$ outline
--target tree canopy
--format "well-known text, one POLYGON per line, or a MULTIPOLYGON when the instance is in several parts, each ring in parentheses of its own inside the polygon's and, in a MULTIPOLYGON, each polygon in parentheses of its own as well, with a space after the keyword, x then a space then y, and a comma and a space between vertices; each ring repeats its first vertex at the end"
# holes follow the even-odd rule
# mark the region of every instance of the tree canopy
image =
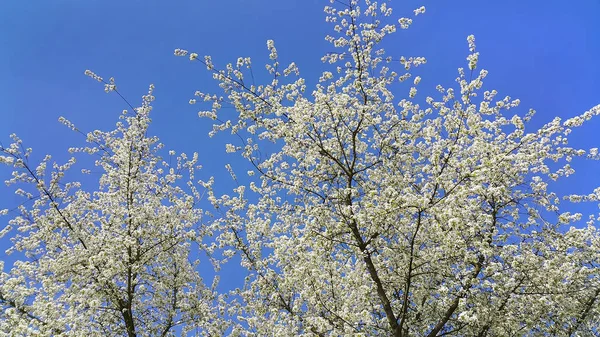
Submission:
MULTIPOLYGON (((572 212, 577 203, 599 201, 600 187, 583 194, 559 195, 552 183, 574 174, 573 160, 600 160, 597 148, 581 149, 568 145, 570 133, 600 113, 600 105, 564 121, 558 117, 538 128, 530 127, 534 110, 522 111, 520 101, 483 87, 488 72, 480 68, 474 35, 466 38, 468 54, 465 68, 459 68, 455 88, 438 86, 436 97, 419 97, 420 78, 412 70, 426 63, 426 58, 387 54, 382 46, 397 30, 410 28, 414 17, 425 13, 425 7, 416 8, 410 17, 396 17, 387 1, 333 1, 325 9, 332 51, 323 57, 323 71, 314 87, 310 87, 295 63, 280 64, 274 40, 267 41, 269 82, 256 84, 252 59, 244 57, 222 67, 209 56, 178 48, 174 54, 203 65, 222 89, 221 93, 197 91, 189 103, 203 106, 199 115, 215 123, 211 134, 228 133, 231 140, 225 150, 245 159, 251 169, 243 174, 227 167, 237 187, 229 194, 218 193, 213 179, 200 180, 194 175, 202 158, 164 150, 157 138, 148 134, 153 86, 138 107, 124 111, 114 130, 86 133, 87 145, 69 149, 76 156, 93 155, 96 170, 103 172, 92 192, 66 176, 76 160, 52 165, 50 155, 38 164, 30 163, 30 152, 16 135, 9 146, 0 145, 0 162, 15 168, 8 182, 26 200, 1 234, 12 236, 12 250, 21 258, 0 275, 0 331, 13 336, 172 336, 177 335, 238 336, 596 336, 600 322, 600 234, 596 226, 596 215, 572 212), (241 260, 243 286, 230 292, 218 291, 219 268, 236 256, 241 260), (216 276, 202 273, 199 264, 212 263, 216 276)), ((118 92, 115 83, 87 70, 85 74, 104 84, 106 92, 118 92)), ((72 123, 61 117, 63 125, 80 132, 72 123)))

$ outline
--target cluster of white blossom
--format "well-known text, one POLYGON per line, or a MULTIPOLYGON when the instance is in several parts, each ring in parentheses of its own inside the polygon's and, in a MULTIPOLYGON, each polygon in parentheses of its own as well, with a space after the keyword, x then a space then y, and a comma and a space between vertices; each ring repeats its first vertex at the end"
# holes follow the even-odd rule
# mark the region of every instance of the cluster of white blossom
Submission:
MULTIPOLYGON (((210 247, 201 244, 203 236, 211 234, 200 223, 202 211, 196 207, 201 195, 193 180, 197 166, 197 154, 190 158, 181 153, 172 166, 157 154, 162 147, 155 137, 147 136, 152 97, 152 86, 142 105, 133 113, 124 111, 114 131, 93 131, 86 135, 89 146, 71 149, 71 153, 85 153, 97 155, 96 166, 101 172, 96 189, 90 192, 77 182, 64 182, 63 177, 75 163, 75 157, 63 165, 50 164, 50 156, 46 156, 36 167, 29 162, 29 151, 23 151, 20 139, 13 135, 13 143, 7 147, 0 146, 1 162, 14 167, 14 174, 6 183, 21 186, 19 194, 29 202, 19 206, 16 215, 1 232, 2 236, 12 234, 13 246, 8 250, 20 257, 8 271, 3 268, 0 274, 0 334, 8 336, 174 336, 176 331, 221 335, 226 328, 219 319, 215 307, 219 299, 210 285, 206 286, 198 271, 199 260, 191 258, 190 251, 199 245, 210 252, 210 247)), ((71 122, 61 117, 61 122, 73 130, 77 130, 71 122)))
MULTIPOLYGON (((326 21, 333 25, 333 33, 325 37, 337 51, 322 57, 333 69, 324 70, 315 89, 309 92, 298 72, 279 74, 274 42, 268 41, 271 64, 266 66, 274 81, 265 85, 246 85, 241 66, 231 64, 220 70, 212 63, 210 69, 225 95, 200 94, 219 105, 199 114, 217 120, 213 133, 227 129, 243 139, 241 146, 228 145, 228 152, 240 152, 255 168, 258 180, 248 180, 247 189, 237 188, 234 195, 215 196, 211 189, 211 200, 221 212, 213 224, 220 246, 242 257, 242 265, 250 273, 243 288, 234 292, 244 300, 237 303, 237 331, 246 336, 341 336, 510 336, 539 335, 594 336, 600 316, 599 234, 592 216, 587 225, 580 222, 582 214, 560 212, 559 196, 549 188, 548 182, 575 173, 569 162, 575 157, 598 159, 596 148, 588 151, 567 147, 569 133, 600 112, 600 106, 564 122, 556 119, 534 131, 525 130, 535 111, 511 114, 506 111, 517 108, 521 101, 507 97, 497 99, 497 90, 482 91, 486 70, 475 72, 479 59, 474 36, 468 36, 468 70, 460 69, 456 89, 437 86, 442 98, 427 97, 424 108, 415 100, 420 77, 415 77, 407 98, 398 100, 390 89, 393 83, 411 78, 410 68, 426 62, 422 57, 399 58, 405 74, 401 75, 387 64, 392 60, 378 44, 398 28, 409 28, 414 18, 403 18, 394 23, 386 19, 392 12, 386 1, 352 0, 325 7, 326 21), (224 103, 236 108, 237 116, 218 109, 224 103)), ((574 201, 598 201, 596 194, 566 197, 574 201)), ((413 12, 415 16, 426 12, 423 6, 413 12)))
MULTIPOLYGON (((253 166, 246 177, 237 177, 231 164, 225 166, 237 186, 231 195, 216 195, 213 180, 194 182, 198 157, 181 154, 173 166, 161 159, 158 139, 147 135, 153 87, 133 114, 125 111, 114 131, 87 133, 88 146, 70 150, 100 156, 95 165, 103 171, 96 191, 88 192, 75 182, 63 182, 63 177, 75 161, 50 166, 50 156, 35 167, 28 162, 30 152, 15 135, 10 146, 1 148, 0 162, 16 169, 8 183, 31 186, 16 192, 33 203, 22 206, 1 235, 12 235, 14 250, 26 256, 0 275, 0 332, 31 336, 166 336, 199 334, 209 336, 597 336, 600 317, 600 233, 596 226, 597 215, 563 211, 560 201, 599 202, 600 187, 584 195, 558 195, 551 182, 573 174, 573 158, 600 160, 597 148, 579 149, 568 146, 569 133, 600 113, 600 105, 563 122, 559 117, 536 130, 528 130, 534 111, 518 113, 519 99, 501 98, 496 90, 482 91, 487 70, 477 70, 479 58, 473 35, 468 37, 468 70, 459 68, 456 88, 436 87, 440 97, 416 97, 421 76, 412 77, 411 69, 426 63, 425 58, 401 56, 395 65, 379 44, 399 29, 407 29, 426 8, 415 9, 413 18, 391 19, 392 10, 386 1, 360 0, 333 1, 325 7, 326 19, 333 27, 326 39, 336 51, 322 57, 325 69, 311 91, 294 63, 281 67, 274 41, 267 41, 269 83, 246 83, 253 70, 250 58, 240 58, 220 69, 210 58, 176 48, 175 54, 203 64, 224 91, 222 95, 197 91, 189 103, 209 106, 198 114, 216 122, 210 135, 229 130, 234 138, 224 151, 239 154, 253 166), (207 287, 199 273, 198 263, 189 252, 199 246, 220 265, 239 255, 245 284, 227 294, 217 294, 215 282, 207 287), (198 207, 200 185, 215 211, 203 213, 198 207), (400 81, 410 86, 406 98, 395 97, 400 81)), ((117 91, 114 83, 86 70, 87 75, 107 85, 107 91, 117 91)), ((61 122, 77 132, 75 125, 62 118, 61 122)))

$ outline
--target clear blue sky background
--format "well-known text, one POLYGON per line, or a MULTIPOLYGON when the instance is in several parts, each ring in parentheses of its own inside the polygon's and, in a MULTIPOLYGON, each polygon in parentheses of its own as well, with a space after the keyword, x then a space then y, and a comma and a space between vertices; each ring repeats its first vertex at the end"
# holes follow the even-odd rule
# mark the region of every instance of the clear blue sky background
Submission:
MULTIPOLYGON (((170 149, 188 152, 198 151, 205 176, 215 175, 218 181, 229 181, 223 166, 232 158, 224 153, 223 141, 209 139, 206 135, 212 123, 197 117, 197 107, 187 104, 196 89, 214 88, 214 83, 204 69, 172 54, 175 48, 185 48, 203 55, 209 53, 218 64, 235 61, 238 56, 251 56, 258 70, 267 58, 265 40, 274 38, 283 64, 294 60, 310 83, 314 83, 322 68, 320 57, 332 48, 322 39, 330 27, 324 23, 322 8, 328 0, 240 0, 148 1, 3 0, 0 4, 0 140, 8 145, 10 133, 17 133, 40 159, 47 152, 60 160, 67 157, 66 148, 83 143, 83 138, 56 122, 59 116, 65 116, 83 130, 111 129, 125 105, 116 95, 105 95, 102 85, 82 75, 89 68, 105 78, 115 76, 120 91, 135 105, 150 83, 156 84, 152 131, 170 149)), ((531 107, 539 111, 534 123, 537 127, 557 115, 566 118, 583 112, 600 102, 600 2, 596 0, 561 1, 523 0, 486 1, 476 0, 404 1, 392 1, 396 16, 412 16, 412 9, 425 5, 428 13, 415 19, 413 28, 393 35, 388 52, 393 55, 426 56, 429 62, 417 72, 424 78, 419 87, 433 89, 437 84, 452 85, 458 68, 466 66, 467 36, 475 33, 482 67, 490 71, 486 84, 486 89, 497 89, 500 94, 522 99, 522 112, 531 107)), ((577 166, 578 176, 568 180, 569 187, 576 191, 590 190, 599 184, 598 165, 585 163, 577 166)), ((574 144, 600 148, 600 119, 574 133, 574 144)), ((0 209, 14 205, 13 191, 0 186, 0 209)), ((0 167, 0 179, 8 178, 9 170, 0 167)), ((4 226, 9 217, 2 217, 0 227, 4 226)))

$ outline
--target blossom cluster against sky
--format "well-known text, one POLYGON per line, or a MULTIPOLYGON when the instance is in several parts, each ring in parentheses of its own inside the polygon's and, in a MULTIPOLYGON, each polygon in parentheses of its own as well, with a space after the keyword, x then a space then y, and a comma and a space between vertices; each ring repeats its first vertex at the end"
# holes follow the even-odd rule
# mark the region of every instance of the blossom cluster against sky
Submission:
MULTIPOLYGON (((209 139, 207 134, 211 127, 209 121, 197 117, 197 107, 187 104, 196 89, 215 87, 205 69, 172 55, 175 48, 184 48, 202 55, 210 54, 217 65, 233 61, 239 56, 251 56, 256 66, 269 59, 265 41, 274 39, 282 64, 295 61, 309 84, 316 82, 322 68, 320 57, 331 48, 323 39, 330 26, 324 23, 322 9, 328 0, 281 0, 119 1, 60 1, 2 1, 0 7, 0 142, 10 144, 9 134, 16 133, 34 150, 33 161, 49 153, 60 161, 66 160, 68 147, 84 143, 83 137, 70 131, 56 121, 61 116, 66 117, 84 131, 112 129, 120 112, 128 106, 117 96, 104 94, 102 85, 84 76, 84 70, 90 69, 106 78, 114 76, 120 92, 135 106, 152 82, 156 87, 152 131, 171 150, 199 153, 205 176, 215 175, 217 182, 229 183, 230 178, 223 165, 232 160, 225 152, 223 139, 209 139)), ((581 0, 576 4, 560 0, 540 1, 479 1, 475 0, 429 1, 391 1, 396 17, 411 15, 413 9, 425 5, 428 12, 417 17, 409 30, 397 32, 388 44, 387 52, 392 55, 425 56, 429 62, 414 73, 422 77, 420 96, 439 84, 449 86, 454 82, 457 67, 466 67, 467 46, 466 37, 471 34, 476 35, 481 67, 490 70, 485 87, 521 100, 521 113, 531 107, 539 111, 533 123, 538 126, 558 115, 567 119, 600 103, 600 24, 596 19, 600 14, 600 3, 593 0, 581 0)), ((577 162, 575 177, 566 180, 575 193, 586 191, 600 184, 597 166, 577 162)), ((600 120, 595 120, 574 133, 573 144, 600 148, 600 120)), ((0 208, 14 207, 16 200, 9 189, 1 188, 0 193, 0 208)), ((0 167, 0 178, 6 179, 10 171, 0 167)), ((257 68, 257 80, 267 77, 257 68)), ((1 217, 0 227, 4 226, 9 217, 1 217)), ((2 239, 0 249, 7 244, 2 239)))

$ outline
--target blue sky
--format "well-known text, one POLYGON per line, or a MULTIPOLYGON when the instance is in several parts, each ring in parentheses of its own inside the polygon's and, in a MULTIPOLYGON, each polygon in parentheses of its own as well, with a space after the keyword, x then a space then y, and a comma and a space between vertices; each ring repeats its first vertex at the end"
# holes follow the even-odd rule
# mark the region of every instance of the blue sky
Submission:
MULTIPOLYGON (((223 166, 232 159, 224 153, 223 139, 209 139, 206 135, 212 123, 197 117, 197 107, 187 104, 195 90, 216 88, 213 81, 203 68, 172 55, 175 48, 185 48, 203 55, 210 54, 218 65, 234 61, 239 56, 251 56, 257 68, 267 60, 266 39, 275 40, 282 63, 296 62, 309 83, 314 83, 323 68, 319 58, 332 48, 322 39, 330 27, 324 23, 322 8, 328 0, 277 0, 115 1, 36 0, 26 1, 6 0, 0 3, 0 141, 9 144, 9 133, 17 133, 34 152, 34 159, 49 153, 60 160, 67 157, 67 147, 83 143, 83 138, 56 122, 59 116, 65 116, 83 130, 111 129, 125 105, 116 95, 105 95, 102 85, 82 75, 89 68, 105 78, 114 76, 121 93, 136 105, 151 82, 156 85, 152 132, 170 149, 187 152, 199 151, 204 176, 215 175, 218 182, 230 180, 223 166)), ((397 32, 391 39, 388 50, 391 55, 426 56, 429 62, 417 72, 423 79, 419 88, 434 88, 436 84, 449 85, 454 83, 457 68, 466 66, 467 47, 466 36, 476 34, 481 67, 490 70, 485 87, 522 100, 522 112, 531 107, 539 111, 533 123, 538 126, 558 115, 566 118, 584 112, 600 102, 600 2, 594 0, 564 1, 521 0, 487 1, 470 0, 438 1, 391 1, 397 16, 412 15, 412 9, 425 5, 428 12, 415 20, 411 29, 397 32)), ((576 167, 578 176, 568 180, 569 187, 576 191, 589 191, 600 184, 597 164, 582 163, 576 167)), ((573 145, 600 147, 600 120, 596 120, 574 133, 573 145)), ((12 190, 1 187, 0 192, 0 209, 13 205, 12 190)), ((10 174, 6 168, 0 168, 0 177, 3 181, 10 174)), ((2 228, 9 217, 2 217, 0 223, 2 228)))

